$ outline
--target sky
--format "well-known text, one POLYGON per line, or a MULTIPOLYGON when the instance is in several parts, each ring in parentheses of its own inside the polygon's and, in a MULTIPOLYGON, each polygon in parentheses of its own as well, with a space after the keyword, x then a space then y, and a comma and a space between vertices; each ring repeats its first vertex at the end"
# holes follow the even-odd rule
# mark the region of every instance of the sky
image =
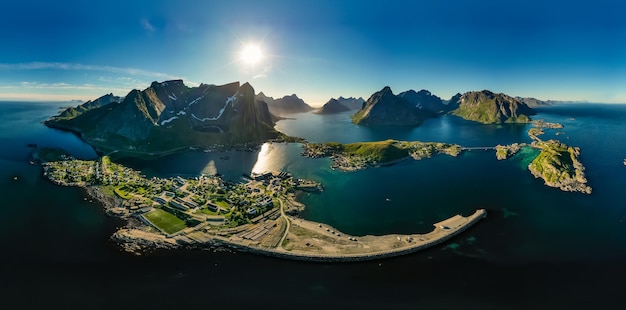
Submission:
POLYGON ((626 103, 626 4, 616 0, 574 1, 463 1, 441 0, 401 1, 304 0, 300 1, 129 1, 46 1, 32 0, 4 2, 0 15, 0 100, 89 100, 111 92, 123 96, 133 89, 146 89, 152 81, 183 79, 189 87, 202 83, 220 85, 236 81, 249 82, 255 89, 275 98, 295 93, 311 106, 320 106, 333 97, 367 97, 389 85, 394 92, 426 89, 446 100, 458 92, 487 89, 512 95, 542 99, 626 103), (241 51, 250 44, 262 50, 262 58, 254 63, 242 59, 241 51))

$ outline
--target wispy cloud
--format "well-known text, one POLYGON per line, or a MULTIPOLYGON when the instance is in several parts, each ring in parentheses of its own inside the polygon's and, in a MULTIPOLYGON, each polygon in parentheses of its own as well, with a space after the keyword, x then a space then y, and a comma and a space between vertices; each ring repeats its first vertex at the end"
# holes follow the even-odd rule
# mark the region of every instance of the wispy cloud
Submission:
POLYGON ((142 18, 140 21, 141 25, 143 29, 149 32, 153 32, 155 31, 155 27, 151 24, 149 20, 145 18, 142 18))
POLYGON ((62 82, 56 83, 42 83, 36 82, 24 81, 16 85, 4 85, 0 86, 0 88, 7 89, 32 89, 55 90, 86 90, 93 91, 91 90, 104 91, 114 91, 123 92, 128 91, 128 88, 110 87, 105 87, 87 83, 83 84, 74 84, 62 82))
POLYGON ((44 70, 48 69, 65 70, 88 71, 100 71, 132 75, 136 75, 164 79, 180 79, 182 77, 160 72, 157 72, 134 68, 130 68, 110 66, 89 65, 74 63, 50 62, 31 62, 27 63, 18 63, 14 64, 4 63, 0 63, 0 70, 44 70))
POLYGON ((269 76, 267 75, 272 71, 272 67, 271 66, 267 66, 263 68, 262 72, 260 72, 254 75, 252 78, 253 79, 265 78, 269 76))

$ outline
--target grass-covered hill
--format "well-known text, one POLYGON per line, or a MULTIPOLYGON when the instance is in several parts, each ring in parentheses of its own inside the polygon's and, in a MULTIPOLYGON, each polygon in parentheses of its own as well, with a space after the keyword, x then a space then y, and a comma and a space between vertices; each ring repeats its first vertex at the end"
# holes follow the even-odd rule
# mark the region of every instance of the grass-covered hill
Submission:
POLYGON ((458 100, 458 102, 451 104, 458 104, 458 108, 451 113, 465 119, 479 122, 487 124, 514 123, 527 123, 531 121, 530 116, 536 113, 523 102, 519 98, 515 98, 501 93, 497 94, 487 90, 475 91, 464 93, 458 100))
POLYGON ((565 191, 577 191, 590 194, 592 189, 586 185, 587 181, 584 172, 584 168, 578 158, 580 154, 579 148, 568 146, 556 140, 538 141, 534 144, 542 150, 539 154, 530 164, 528 168, 535 177, 544 179, 546 185, 553 187, 557 187, 565 191))

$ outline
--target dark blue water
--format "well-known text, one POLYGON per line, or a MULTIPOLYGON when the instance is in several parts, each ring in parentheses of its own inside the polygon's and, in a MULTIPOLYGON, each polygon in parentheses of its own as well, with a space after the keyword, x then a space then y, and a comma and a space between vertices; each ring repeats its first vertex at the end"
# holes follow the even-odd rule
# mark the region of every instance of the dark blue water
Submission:
MULTIPOLYGON (((528 158, 522 155, 499 163, 492 152, 474 151, 457 158, 442 156, 420 161, 407 161, 394 166, 350 173, 330 170, 330 160, 301 158, 299 145, 271 144, 254 153, 217 153, 189 152, 154 161, 124 161, 150 175, 221 173, 233 180, 250 171, 285 169, 299 176, 319 180, 327 186, 323 193, 302 195, 301 199, 308 205, 303 217, 328 223, 348 233, 363 234, 428 231, 434 222, 458 213, 467 214, 478 208, 488 208, 489 217, 448 244, 409 256, 359 264, 315 264, 280 260, 239 253, 200 251, 155 252, 143 257, 129 256, 108 240, 110 235, 123 223, 105 216, 97 203, 89 200, 81 189, 54 186, 41 177, 41 167, 29 164, 27 143, 64 147, 82 159, 96 157, 92 149, 73 135, 44 127, 40 122, 58 111, 59 103, 0 103, 0 184, 2 188, 2 275, 0 295, 11 308, 166 308, 232 306, 320 308, 458 308, 487 309, 584 308, 616 302, 622 297, 619 284, 626 275, 626 216, 625 201, 626 167, 621 163, 626 156, 626 107, 613 105, 564 105, 542 109, 537 117, 565 124, 558 138, 582 149, 582 158, 594 194, 587 196, 546 187, 525 170, 528 158)), ((390 138, 406 140, 441 141, 478 146, 528 141, 525 126, 483 126, 452 117, 433 118, 418 128, 375 129, 351 125, 347 114, 328 116, 297 114, 297 120, 282 120, 276 128, 288 134, 302 136, 312 141, 370 141, 390 138)))

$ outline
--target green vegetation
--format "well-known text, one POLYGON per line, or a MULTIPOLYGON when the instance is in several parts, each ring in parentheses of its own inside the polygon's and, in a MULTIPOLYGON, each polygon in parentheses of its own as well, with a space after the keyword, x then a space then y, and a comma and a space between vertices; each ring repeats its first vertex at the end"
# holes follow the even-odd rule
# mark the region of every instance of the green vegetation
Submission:
POLYGON ((400 159, 408 156, 409 154, 407 148, 402 146, 398 141, 392 140, 384 140, 386 141, 372 142, 363 142, 346 144, 340 149, 344 154, 368 158, 371 160, 379 162, 388 162, 400 159))
POLYGON ((543 179, 548 186, 554 187, 558 187, 566 191, 578 191, 590 194, 592 189, 586 185, 587 181, 584 174, 584 168, 578 159, 579 153, 579 149, 564 144, 556 140, 550 140, 545 142, 543 141, 536 142, 535 146, 541 149, 539 155, 532 161, 528 167, 532 174, 543 179))
POLYGON ((124 187, 118 187, 114 189, 115 195, 116 193, 118 197, 125 199, 130 199, 133 197, 127 191, 122 188, 124 187))
POLYGON ((59 148, 45 147, 40 147, 42 148, 37 148, 33 151, 32 156, 34 160, 42 162, 49 162, 65 160, 72 158, 70 154, 64 150, 59 148))
POLYGON ((366 109, 359 109, 355 114, 351 116, 351 119, 354 124, 359 124, 367 114, 366 111, 366 109))
POLYGON ((187 227, 185 222, 174 215, 168 212, 161 209, 155 209, 143 215, 143 216, 155 226, 162 230, 168 234, 172 234, 181 230, 187 227))
POLYGON ((219 215, 217 211, 213 211, 207 208, 208 207, 204 207, 195 212, 195 214, 202 214, 211 216, 218 215, 219 215))
POLYGON ((333 168, 337 168, 345 170, 359 170, 371 165, 392 163, 410 156, 417 160, 424 158, 428 158, 434 155, 442 153, 454 156, 458 156, 462 152, 462 148, 458 145, 430 142, 411 142, 391 140, 371 142, 360 142, 347 144, 343 144, 332 142, 315 144, 313 143, 305 144, 303 155, 306 156, 316 158, 333 156, 333 168))
POLYGON ((535 139, 540 135, 544 134, 545 133, 542 128, 533 127, 529 129, 528 134, 530 137, 535 139))
POLYGON ((510 145, 501 146, 503 145, 498 145, 495 147, 496 151, 496 158, 499 160, 504 160, 514 155, 518 152, 524 147, 526 147, 525 143, 520 144, 518 143, 514 143, 510 145))
POLYGON ((527 123, 531 121, 528 115, 534 112, 519 100, 503 94, 497 94, 487 91, 470 92, 463 95, 462 101, 458 108, 451 113, 465 119, 480 122, 486 124, 517 123, 527 123))

